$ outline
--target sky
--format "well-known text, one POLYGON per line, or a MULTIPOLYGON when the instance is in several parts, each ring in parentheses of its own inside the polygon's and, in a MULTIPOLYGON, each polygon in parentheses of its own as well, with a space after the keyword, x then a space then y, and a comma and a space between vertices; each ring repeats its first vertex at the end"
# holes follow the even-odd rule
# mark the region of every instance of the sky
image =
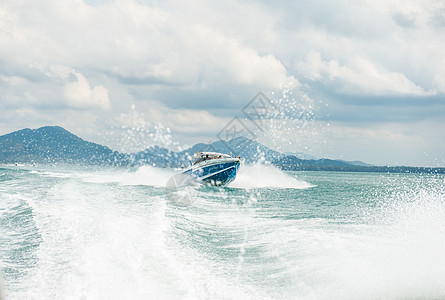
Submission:
POLYGON ((1 0, 0 8, 0 135, 24 128, 37 128, 48 125, 59 125, 86 140, 96 142, 124 152, 138 151, 156 144, 175 150, 201 142, 212 142, 238 132, 281 152, 302 152, 320 158, 358 160, 377 165, 445 166, 445 2, 441 0, 328 1, 324 0, 279 1, 200 1, 89 0, 39 1, 1 0), (263 105, 265 112, 255 115, 259 103, 263 105))

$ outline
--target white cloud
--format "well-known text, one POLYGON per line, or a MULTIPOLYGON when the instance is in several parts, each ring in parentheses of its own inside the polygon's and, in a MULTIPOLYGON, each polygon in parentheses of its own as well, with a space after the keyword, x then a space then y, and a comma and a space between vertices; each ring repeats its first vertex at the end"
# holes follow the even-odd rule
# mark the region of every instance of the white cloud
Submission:
POLYGON ((68 106, 75 108, 87 108, 96 107, 107 110, 110 109, 110 103, 108 95, 108 90, 101 85, 96 86, 91 89, 89 83, 85 77, 81 74, 73 70, 72 73, 75 77, 75 80, 70 82, 65 85, 64 89, 64 93, 68 102, 68 106))
POLYGON ((445 93, 445 74, 436 74, 434 77, 434 81, 439 90, 443 93, 445 93))
POLYGON ((379 165, 403 165, 426 166, 443 166, 445 161, 443 149, 445 145, 445 140, 436 138, 445 130, 445 124, 428 121, 423 121, 407 124, 394 123, 376 124, 372 126, 360 127, 361 126, 352 127, 345 123, 332 122, 328 130, 320 133, 325 140, 330 153, 329 158, 342 158, 348 160, 361 160, 368 163, 379 165))
MULTIPOLYGON (((352 117, 363 107, 343 106, 344 102, 333 100, 328 97, 366 95, 385 110, 387 103, 381 99, 398 98, 390 103, 394 112, 400 104, 407 104, 401 109, 407 116, 418 115, 417 106, 402 96, 415 96, 426 101, 417 101, 423 105, 433 102, 434 107, 424 111, 436 111, 439 116, 443 108, 437 99, 445 94, 445 30, 444 5, 442 0, 337 1, 332 3, 323 0, 277 1, 242 1, 230 0, 222 2, 199 0, 184 1, 172 0, 157 2, 131 0, 97 1, 68 0, 64 1, 43 0, 39 1, 3 0, 0 7, 0 109, 12 120, 18 111, 34 111, 33 126, 40 121, 43 126, 49 121, 57 124, 57 117, 48 118, 49 111, 73 128, 77 125, 81 133, 91 129, 92 137, 98 130, 89 128, 97 122, 113 120, 134 103, 145 111, 145 116, 153 124, 160 122, 179 134, 199 137, 219 131, 230 118, 225 117, 237 113, 244 96, 246 103, 259 90, 277 91, 280 84, 293 82, 295 87, 305 79, 305 89, 320 92, 333 107, 336 119, 352 117), (220 115, 202 110, 201 103, 213 109, 220 108, 220 115)), ((377 117, 368 116, 378 122, 382 120, 377 117)))
POLYGON ((245 45, 240 41, 235 38, 227 36, 222 33, 204 25, 196 25, 191 28, 197 44, 188 51, 190 56, 198 55, 200 61, 194 61, 199 65, 203 66, 206 79, 210 82, 219 82, 223 79, 227 83, 249 86, 253 86, 265 89, 277 89, 282 84, 287 84, 291 82, 298 86, 298 80, 293 77, 288 75, 285 67, 274 55, 270 54, 261 55, 255 50, 245 45))
POLYGON ((0 75, 0 82, 3 82, 12 87, 20 86, 25 84, 28 82, 25 78, 18 76, 13 76, 15 75, 10 76, 0 75))
MULTIPOLYGON (((62 2, 42 1, 29 7, 20 3, 7 2, 0 15, 9 16, 0 25, 5 33, 3 55, 8 58, 14 58, 23 65, 39 64, 72 66, 77 69, 86 67, 115 74, 125 78, 143 80, 195 87, 204 78, 208 83, 250 85, 278 88, 279 83, 294 81, 277 57, 270 53, 260 53, 245 40, 246 36, 233 23, 222 26, 209 21, 203 24, 200 20, 189 19, 193 11, 188 5, 184 7, 187 11, 172 13, 163 9, 141 4, 135 1, 116 1, 93 7, 75 0, 62 2), (228 34, 235 32, 242 33, 237 36, 228 34), (233 27, 228 32, 225 27, 233 27)), ((215 5, 203 5, 209 15, 224 15, 215 5)), ((256 16, 252 19, 257 25, 266 20, 266 16, 261 20, 256 16)), ((232 5, 236 16, 237 3, 232 5)), ((252 4, 250 10, 260 11, 252 4)), ((249 22, 237 19, 245 24, 249 22)))
POLYGON ((320 53, 311 51, 308 55, 306 61, 297 63, 297 69, 301 70, 303 76, 311 80, 325 82, 334 85, 333 89, 343 93, 355 95, 367 95, 378 96, 391 95, 426 96, 435 94, 435 91, 425 91, 421 86, 417 85, 411 81, 403 74, 399 72, 389 71, 367 59, 357 56, 350 58, 346 65, 341 65, 337 60, 331 60, 327 61, 323 60, 320 53))
MULTIPOLYGON (((428 95, 438 86, 428 86, 418 82, 418 73, 407 74, 417 68, 405 63, 401 66, 402 58, 417 60, 433 80, 434 74, 422 60, 430 58, 408 52, 407 48, 427 45, 422 38, 422 32, 406 31, 397 27, 398 23, 415 27, 418 23, 425 25, 430 12, 419 3, 411 0, 400 9, 397 0, 385 5, 381 3, 361 3, 367 7, 343 1, 338 5, 329 5, 328 10, 335 9, 328 14, 326 10, 308 2, 278 7, 273 10, 258 3, 229 2, 217 5, 196 0, 186 5, 171 0, 161 5, 151 6, 134 1, 116 1, 93 6, 75 0, 62 2, 43 1, 31 7, 16 1, 7 1, 1 10, 4 48, 2 52, 5 58, 15 60, 25 68, 31 64, 66 65, 78 70, 116 75, 125 82, 135 82, 169 87, 173 85, 191 89, 199 89, 218 85, 250 87, 254 89, 277 89, 281 83, 299 82, 290 72, 293 68, 289 60, 303 61, 308 49, 314 53, 322 53, 325 61, 317 62, 319 80, 339 80, 347 93, 361 92, 373 95, 428 95), (308 12, 307 18, 300 11, 294 24, 284 17, 286 6, 292 13, 300 6, 308 12), (395 39, 398 44, 388 53, 386 45, 395 38, 389 32, 407 35, 395 39), (366 35, 378 47, 366 49, 366 35), (282 32, 277 31, 278 26, 291 26, 282 32), (402 53, 396 60, 391 52, 402 53), (332 16, 341 11, 342 18, 332 16), (228 17, 227 8, 232 12, 228 17)), ((308 60, 305 66, 309 77, 314 74, 308 60)), ((302 63, 294 71, 301 76, 302 63)))
POLYGON ((170 129, 174 132, 188 134, 204 133, 214 135, 224 128, 224 127, 232 118, 219 117, 212 114, 207 111, 203 110, 177 109, 171 109, 159 103, 153 102, 148 106, 139 109, 144 112, 147 119, 156 124, 162 124, 170 129))

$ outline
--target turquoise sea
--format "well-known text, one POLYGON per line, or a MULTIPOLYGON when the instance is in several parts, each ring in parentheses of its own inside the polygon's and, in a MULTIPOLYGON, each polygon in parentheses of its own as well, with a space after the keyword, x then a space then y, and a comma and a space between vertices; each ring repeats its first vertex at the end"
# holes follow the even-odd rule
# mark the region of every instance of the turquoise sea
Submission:
POLYGON ((2 273, 5 299, 445 299, 445 175, 319 172, 283 172, 268 165, 242 166, 236 180, 228 187, 187 186, 176 189, 169 188, 166 181, 179 170, 144 167, 132 169, 95 167, 51 166, 0 166, 0 266, 2 273))

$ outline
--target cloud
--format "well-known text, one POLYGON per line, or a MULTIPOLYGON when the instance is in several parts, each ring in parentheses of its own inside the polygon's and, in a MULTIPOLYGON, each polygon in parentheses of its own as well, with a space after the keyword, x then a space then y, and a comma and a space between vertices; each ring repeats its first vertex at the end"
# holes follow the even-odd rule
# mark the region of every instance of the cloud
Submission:
MULTIPOLYGON (((389 60, 372 49, 365 50, 366 36, 387 53, 385 44, 394 38, 389 33, 399 25, 405 26, 423 24, 431 13, 421 5, 410 2, 401 9, 394 10, 398 1, 393 1, 393 6, 368 3, 355 4, 344 0, 335 5, 306 1, 272 7, 268 4, 236 2, 230 1, 219 7, 210 3, 195 0, 186 5, 171 0, 159 5, 149 5, 134 1, 99 2, 92 5, 80 1, 69 1, 62 4, 45 1, 28 8, 23 4, 6 3, 1 10, 5 46, 2 56, 17 62, 25 69, 36 63, 51 65, 66 65, 73 69, 88 71, 89 78, 102 75, 116 77, 129 90, 144 86, 156 86, 156 91, 179 88, 185 93, 192 91, 203 91, 223 87, 227 90, 249 87, 253 90, 278 89, 280 84, 292 82, 298 85, 300 75, 303 79, 318 72, 320 81, 340 82, 340 88, 335 87, 338 92, 380 95, 430 95, 436 87, 418 81, 419 73, 413 73, 404 65, 395 65, 412 53, 405 53, 397 59, 389 60), (314 53, 319 53, 325 59, 317 62, 309 60, 314 53), (302 67, 308 74, 301 73, 302 67), (318 71, 310 71, 315 66, 318 71)), ((418 45, 422 42, 418 33, 412 32, 407 36, 410 44, 418 45)), ((436 75, 430 71, 431 83, 436 75)), ((401 51, 405 51, 406 44, 401 46, 401 51)), ((417 56, 413 59, 420 60, 422 56, 417 56)))
POLYGON ((192 48, 189 55, 198 54, 206 65, 204 71, 209 84, 213 82, 220 82, 222 78, 228 83, 240 85, 244 85, 261 87, 265 89, 277 89, 281 84, 290 82, 299 83, 293 76, 289 76, 285 67, 274 55, 270 54, 261 55, 255 50, 245 45, 237 39, 225 35, 206 26, 198 25, 192 28, 197 43, 196 48, 192 48))
MULTIPOLYGON (((9 16, 10 21, 4 21, 3 28, 9 37, 4 40, 10 51, 4 50, 5 57, 22 57, 24 63, 34 61, 45 64, 63 64, 77 69, 86 66, 103 70, 122 78, 136 78, 143 81, 195 86, 204 77, 207 81, 224 82, 230 84, 254 84, 268 87, 272 86, 277 87, 281 81, 294 80, 276 56, 270 53, 260 53, 241 39, 224 32, 224 28, 188 19, 189 11, 182 14, 173 14, 160 8, 156 8, 133 1, 117 1, 95 6, 90 6, 80 1, 67 1, 60 3, 43 1, 38 6, 26 8, 19 6, 5 5, 2 15, 9 16)), ((219 14, 216 7, 210 5, 208 9, 210 14, 219 14)))
POLYGON ((321 133, 322 138, 326 141, 325 146, 330 148, 326 153, 330 152, 329 156, 333 158, 342 158, 352 160, 361 160, 372 164, 381 165, 404 165, 429 166, 443 166, 445 161, 443 148, 445 145, 445 140, 436 138, 445 128, 445 124, 427 120, 408 124, 392 123, 378 124, 368 125, 365 127, 360 126, 352 127, 344 123, 333 122, 328 130, 321 133))
POLYGON ((421 86, 417 85, 411 81, 402 73, 386 70, 383 66, 378 66, 373 62, 361 57, 357 56, 350 58, 346 65, 341 65, 338 61, 334 60, 324 61, 319 52, 312 51, 308 55, 306 60, 297 64, 297 69, 301 70, 303 76, 310 80, 322 82, 325 84, 330 84, 334 90, 341 93, 353 95, 367 95, 382 96, 386 95, 403 96, 427 96, 434 95, 436 91, 425 91, 421 86))
MULTIPOLYGON (((353 129, 359 117, 369 125, 394 119, 403 124, 444 115, 445 75, 444 5, 442 0, 336 1, 317 0, 287 1, 230 1, 218 2, 199 0, 184 1, 92 0, 41 1, 3 0, 0 9, 0 109, 9 119, 0 123, 0 129, 11 127, 10 121, 25 112, 33 111, 33 119, 29 126, 44 125, 48 122, 78 126, 78 132, 91 132, 91 138, 99 131, 93 124, 109 121, 120 122, 115 118, 128 111, 132 104, 144 111, 147 121, 164 123, 175 134, 199 139, 217 131, 259 91, 280 93, 280 85, 292 83, 303 94, 307 93, 316 103, 324 101, 330 104, 326 119, 340 120, 353 129)), ((27 122, 21 119, 20 126, 27 122)), ((444 121, 434 119, 437 124, 444 121)))
POLYGON ((149 120, 155 124, 162 124, 177 133, 190 134, 198 134, 202 133, 210 135, 215 135, 232 119, 230 118, 216 116, 204 110, 178 109, 171 109, 159 103, 152 103, 148 106, 140 107, 140 111, 144 112, 146 119, 149 120))
POLYGON ((67 83, 64 88, 64 93, 68 102, 68 106, 75 108, 87 108, 96 107, 107 110, 111 107, 107 89, 101 85, 96 86, 91 89, 89 83, 85 77, 81 74, 73 70, 72 73, 75 77, 75 80, 67 83))
POLYGON ((416 25, 416 17, 415 13, 407 13, 397 12, 393 14, 393 20, 399 25, 403 27, 415 27, 416 25))
MULTIPOLYGON (((217 6, 196 0, 186 5, 171 0, 161 5, 149 5, 136 1, 120 1, 100 2, 90 5, 82 1, 69 0, 62 3, 44 0, 38 3, 29 4, 18 1, 6 1, 0 9, 0 15, 7 16, 0 23, 3 47, 0 51, 0 59, 9 62, 6 72, 29 81, 28 86, 42 86, 42 80, 48 88, 45 94, 33 93, 37 99, 33 103, 49 102, 60 103, 60 95, 71 108, 86 108, 90 106, 103 109, 109 109, 115 98, 110 88, 99 82, 115 80, 134 97, 134 101, 142 100, 147 95, 166 95, 168 99, 159 99, 172 106, 186 106, 193 102, 181 100, 194 97, 209 98, 217 90, 221 98, 237 98, 247 100, 260 90, 279 89, 280 84, 292 82, 298 86, 298 79, 294 77, 270 47, 277 37, 273 29, 275 20, 273 16, 256 4, 228 2, 223 5, 233 13, 229 16, 217 6), (243 94, 242 97, 226 97, 230 94, 243 94), (67 74, 72 71, 76 73, 71 73, 70 82, 66 82, 67 74), (256 35, 261 31, 261 38, 256 35), (89 82, 97 82, 94 86, 89 82)), ((17 104, 24 103, 19 96, 15 99, 17 104)), ((233 108, 234 99, 226 104, 233 108)))
POLYGON ((0 75, 0 82, 5 84, 6 85, 11 86, 13 87, 22 85, 27 83, 27 80, 19 76, 12 75, 10 76, 0 75))

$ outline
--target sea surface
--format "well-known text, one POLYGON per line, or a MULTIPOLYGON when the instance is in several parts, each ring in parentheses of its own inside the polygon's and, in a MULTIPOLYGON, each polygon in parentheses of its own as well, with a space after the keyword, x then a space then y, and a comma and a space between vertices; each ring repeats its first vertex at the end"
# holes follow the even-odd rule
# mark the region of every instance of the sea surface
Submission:
POLYGON ((267 165, 242 166, 236 180, 227 187, 189 186, 176 188, 167 185, 169 178, 180 171, 146 166, 132 169, 120 168, 57 166, 4 166, 0 167, 0 266, 2 273, 5 299, 445 299, 445 175, 320 172, 284 172, 267 165))

